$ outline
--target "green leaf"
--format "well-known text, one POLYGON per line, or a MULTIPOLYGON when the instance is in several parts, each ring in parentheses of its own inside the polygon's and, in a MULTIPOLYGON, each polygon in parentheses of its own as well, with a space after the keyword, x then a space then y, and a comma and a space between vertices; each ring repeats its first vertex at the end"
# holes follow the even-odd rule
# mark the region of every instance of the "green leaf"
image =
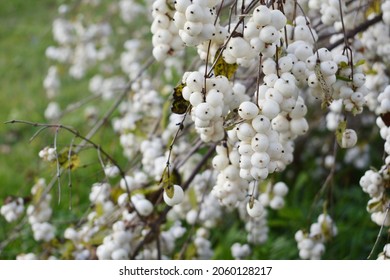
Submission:
POLYGON ((174 88, 173 95, 173 100, 172 104, 171 109, 172 112, 178 114, 184 114, 187 110, 190 105, 189 101, 185 100, 182 95, 182 92, 183 88, 187 85, 184 83, 180 83, 179 85, 174 88))
POLYGON ((359 60, 354 66, 355 67, 357 67, 361 65, 365 64, 366 61, 363 59, 359 60))
POLYGON ((341 146, 342 140, 343 135, 347 127, 347 122, 345 121, 340 121, 336 130, 335 135, 336 133, 336 138, 339 145, 341 146))
POLYGON ((235 63, 236 64, 230 64, 225 61, 222 56, 222 54, 220 55, 222 48, 220 48, 216 53, 215 57, 218 58, 215 63, 214 72, 215 75, 217 76, 221 75, 226 77, 230 80, 231 80, 235 73, 238 67, 239 66, 235 63))
POLYGON ((338 75, 336 75, 336 79, 339 80, 345 81, 348 82, 352 82, 352 79, 338 75))
POLYGON ((350 67, 349 66, 349 64, 347 62, 341 61, 338 66, 340 70, 340 67, 342 69, 350 67))

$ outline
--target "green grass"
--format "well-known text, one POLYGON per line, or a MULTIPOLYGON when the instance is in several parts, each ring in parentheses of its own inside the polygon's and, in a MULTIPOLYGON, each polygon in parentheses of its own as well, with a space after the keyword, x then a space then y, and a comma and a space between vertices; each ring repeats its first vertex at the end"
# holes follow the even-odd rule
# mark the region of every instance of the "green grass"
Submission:
MULTIPOLYGON (((38 156, 39 150, 48 145, 53 145, 54 132, 47 130, 41 134, 29 144, 29 139, 37 129, 23 124, 4 124, 7 120, 18 119, 36 122, 46 122, 43 115, 48 102, 43 86, 43 80, 51 63, 45 58, 45 51, 48 46, 54 44, 51 31, 51 24, 57 13, 58 4, 64 1, 43 0, 31 2, 23 0, 15 0, 13 1, 1 1, 0 6, 0 126, 0 206, 7 196, 29 196, 32 187, 37 178, 41 177, 50 178, 55 172, 55 167, 47 167, 38 156)), ((82 163, 87 166, 76 171, 72 176, 74 186, 72 200, 73 210, 69 211, 69 190, 65 188, 61 191, 62 197, 62 204, 57 204, 58 193, 53 191, 53 200, 54 210, 65 224, 85 211, 85 203, 90 186, 101 174, 96 164, 90 164, 92 160, 90 155, 83 158, 82 163), (87 177, 79 174, 85 173, 85 169, 89 169, 87 177)), ((14 258, 16 253, 32 251, 37 244, 30 238, 26 237, 12 243, 0 255, 1 259, 14 258)), ((86 82, 78 83, 68 87, 74 81, 68 80, 65 84, 64 97, 59 98, 62 104, 66 104, 86 88, 86 82)), ((2 216, 0 219, 0 242, 7 238, 7 233, 15 224, 7 224, 2 216)), ((61 132, 58 147, 69 144, 70 135, 61 132)), ((67 181, 64 177, 62 185, 67 187, 67 181)), ((75 119, 77 117, 70 117, 64 121, 75 119)), ((26 228, 22 233, 26 233, 30 230, 26 228)))

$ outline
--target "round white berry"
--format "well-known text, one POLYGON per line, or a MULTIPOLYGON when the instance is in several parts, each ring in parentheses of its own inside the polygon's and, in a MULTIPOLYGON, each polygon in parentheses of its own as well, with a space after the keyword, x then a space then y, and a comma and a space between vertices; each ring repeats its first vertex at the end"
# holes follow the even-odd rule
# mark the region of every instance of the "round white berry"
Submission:
POLYGON ((258 115, 259 111, 258 106, 252 102, 248 101, 245 101, 241 103, 238 109, 238 113, 242 119, 248 120, 252 119, 258 115))
POLYGON ((265 26, 270 24, 271 22, 272 13, 271 12, 268 8, 268 7, 264 5, 259 5, 261 6, 256 7, 254 11, 253 12, 253 20, 257 25, 261 26, 265 26))
POLYGON ((345 130, 342 135, 341 143, 341 147, 344 148, 350 148, 355 146, 357 142, 357 136, 356 132, 352 129, 345 129, 345 130))
POLYGON ((253 201, 249 201, 247 204, 247 211, 249 215, 250 216, 254 218, 258 217, 264 214, 264 208, 262 204, 256 199, 253 199, 253 201))
POLYGON ((163 194, 163 198, 166 204, 170 206, 173 206, 177 204, 181 203, 184 197, 184 192, 182 188, 178 185, 172 185, 168 187, 173 189, 169 190, 169 191, 173 191, 173 193, 172 197, 169 197, 166 190, 164 190, 163 194))
POLYGON ((283 182, 280 182, 276 183, 273 187, 273 192, 275 195, 283 197, 284 196, 288 193, 288 189, 287 185, 283 182))

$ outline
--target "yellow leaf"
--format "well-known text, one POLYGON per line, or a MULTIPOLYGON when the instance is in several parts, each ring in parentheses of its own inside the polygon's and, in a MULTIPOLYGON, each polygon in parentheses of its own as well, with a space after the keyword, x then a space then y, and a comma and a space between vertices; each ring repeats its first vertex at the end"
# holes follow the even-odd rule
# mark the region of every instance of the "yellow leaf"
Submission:
POLYGON ((164 189, 166 193, 169 198, 173 198, 174 194, 174 188, 173 184, 168 184, 164 186, 164 189))
POLYGON ((319 62, 318 64, 317 62, 314 69, 315 73, 315 74, 319 82, 321 90, 322 90, 322 101, 321 108, 324 109, 330 105, 333 100, 332 95, 331 89, 327 84, 321 71, 319 62))
POLYGON ((179 85, 174 88, 173 95, 173 100, 172 104, 171 109, 172 112, 178 114, 184 114, 187 110, 189 105, 190 105, 189 101, 185 100, 182 95, 182 92, 183 88, 187 85, 184 83, 180 83, 179 85))
POLYGON ((33 196, 33 202, 36 206, 39 203, 44 192, 44 188, 43 186, 39 186, 36 191, 34 195, 33 196))
POLYGON ((110 196, 113 201, 118 201, 119 196, 124 193, 126 192, 121 188, 117 186, 117 187, 112 188, 110 194, 110 196))
POLYGON ((373 0, 368 2, 370 3, 365 13, 366 18, 373 13, 375 14, 379 14, 381 11, 381 0, 373 0))
POLYGON ((69 148, 64 148, 58 155, 58 162, 62 168, 67 169, 73 170, 77 169, 80 165, 80 160, 78 155, 72 151, 69 152, 69 148))
POLYGON ((222 50, 223 49, 219 49, 216 53, 215 57, 218 58, 215 63, 214 72, 215 76, 217 76, 221 75, 226 77, 230 80, 231 80, 235 73, 238 67, 239 66, 235 63, 236 64, 230 64, 226 62, 220 54, 222 50))
POLYGON ((336 130, 335 135, 336 133, 336 138, 339 145, 341 146, 342 140, 343 135, 347 127, 347 122, 345 121, 340 121, 336 130))

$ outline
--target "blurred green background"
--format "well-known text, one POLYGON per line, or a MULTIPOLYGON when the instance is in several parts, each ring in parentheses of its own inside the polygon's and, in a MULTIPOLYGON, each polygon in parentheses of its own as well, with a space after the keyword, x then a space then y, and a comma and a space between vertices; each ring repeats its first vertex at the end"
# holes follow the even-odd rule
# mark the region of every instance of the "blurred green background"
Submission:
MULTIPOLYGON (((43 0, 28 1, 22 0, 0 1, 0 206, 7 196, 28 196, 36 179, 43 176, 49 180, 56 170, 42 165, 37 153, 44 147, 53 143, 53 131, 46 131, 29 144, 29 139, 37 129, 20 124, 4 125, 5 120, 21 119, 37 122, 45 122, 43 114, 48 102, 42 85, 45 76, 50 65, 44 54, 47 47, 52 44, 51 23, 57 13, 58 5, 65 1, 43 0)), ((323 200, 319 200, 313 213, 308 218, 313 200, 327 175, 323 170, 314 151, 309 149, 311 139, 303 138, 297 145, 296 162, 277 178, 286 182, 290 188, 285 209, 278 212, 270 211, 269 216, 270 237, 266 244, 253 247, 255 259, 298 259, 298 254, 294 234, 300 228, 307 228, 316 218, 321 211, 323 200)), ((343 163, 343 152, 338 155, 339 166, 334 180, 332 205, 330 213, 338 226, 339 233, 333 241, 327 244, 324 259, 365 259, 372 248, 379 228, 370 221, 369 215, 365 210, 368 196, 363 193, 358 183, 364 171, 343 163)), ((85 167, 75 172, 73 182, 74 187, 72 203, 73 209, 69 210, 69 190, 62 191, 62 203, 57 203, 58 193, 53 190, 54 221, 63 227, 75 222, 88 207, 87 197, 91 184, 101 176, 98 163, 88 159, 84 161, 85 167)), ((246 235, 244 225, 236 220, 238 214, 230 213, 223 223, 213 230, 212 239, 217 259, 231 259, 230 246, 236 242, 245 242, 246 235)), ((30 227, 26 226, 21 229, 21 237, 10 243, 0 255, 0 259, 13 259, 18 253, 35 251, 41 246, 32 240, 30 227)), ((65 78, 62 82, 62 91, 59 101, 63 105, 76 100, 79 92, 87 90, 87 79, 76 82, 65 78)), ((376 167, 380 166, 383 143, 380 139, 368 137, 371 147, 372 165, 376 167)), ((16 223, 8 224, 0 216, 0 242, 9 237, 9 233, 16 223)), ((77 122, 77 116, 69 119, 78 129, 82 121, 77 122)), ((382 238, 376 251, 381 251, 386 238, 382 238)), ((111 148, 115 147, 116 143, 111 141, 105 143, 111 148)), ((99 137, 104 143, 107 133, 102 133, 99 137)), ((70 137, 64 136, 61 141, 68 143, 70 137)), ((110 131, 108 127, 102 130, 110 131)))

